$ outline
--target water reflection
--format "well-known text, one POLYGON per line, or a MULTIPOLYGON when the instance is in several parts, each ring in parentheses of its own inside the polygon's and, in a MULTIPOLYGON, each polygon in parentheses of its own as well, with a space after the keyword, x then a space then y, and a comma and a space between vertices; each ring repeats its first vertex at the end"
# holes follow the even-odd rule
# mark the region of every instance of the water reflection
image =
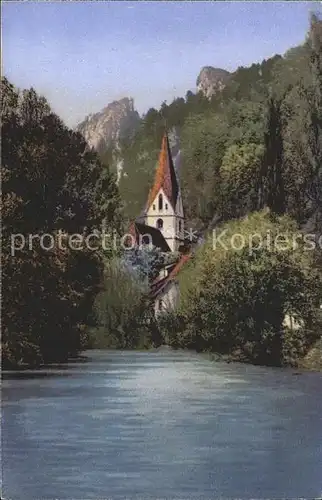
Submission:
POLYGON ((215 363, 193 354, 170 352, 90 352, 88 362, 73 363, 66 369, 50 368, 44 376, 14 377, 3 381, 3 436, 4 497, 15 500, 57 498, 74 499, 123 498, 137 499, 160 498, 209 499, 214 497, 257 498, 279 498, 318 497, 322 492, 322 422, 321 374, 307 373, 294 375, 294 371, 215 363))

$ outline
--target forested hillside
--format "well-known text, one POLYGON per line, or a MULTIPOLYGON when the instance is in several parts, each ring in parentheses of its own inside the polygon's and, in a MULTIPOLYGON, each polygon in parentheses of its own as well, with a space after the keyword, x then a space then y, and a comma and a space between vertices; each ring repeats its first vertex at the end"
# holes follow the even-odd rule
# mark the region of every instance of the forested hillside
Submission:
MULTIPOLYGON (((299 223, 304 224, 317 214, 319 202, 316 184, 319 175, 317 162, 319 157, 320 140, 315 129, 320 103, 321 60, 319 43, 321 24, 316 17, 312 25, 311 33, 315 41, 310 42, 309 36, 301 46, 290 49, 283 57, 278 55, 246 68, 238 68, 231 76, 223 90, 219 91, 209 99, 200 92, 196 94, 188 92, 184 98, 177 98, 171 104, 163 103, 160 109, 150 109, 142 119, 139 129, 133 140, 123 141, 118 155, 123 159, 123 174, 118 185, 125 207, 125 216, 131 218, 138 215, 144 205, 152 179, 164 127, 175 130, 180 139, 181 156, 180 179, 183 187, 184 203, 189 224, 205 229, 215 221, 238 217, 262 205, 264 200, 259 197, 260 172, 274 160, 284 186, 282 209, 291 214, 299 223), (270 130, 276 126, 277 137, 270 137, 270 130)), ((105 151, 102 155, 102 160, 111 163, 112 151, 105 151)))
MULTIPOLYGON (((182 128, 183 161, 181 169, 186 211, 190 222, 206 231, 215 226, 220 239, 210 234, 205 236, 206 242, 198 249, 180 277, 181 302, 178 311, 161 319, 161 327, 169 344, 178 347, 185 347, 216 352, 234 359, 272 365, 297 364, 317 341, 314 357, 320 349, 319 340, 321 336, 322 273, 321 261, 322 235, 322 21, 313 16, 305 45, 292 50, 283 58, 278 58, 236 73, 230 87, 208 105, 208 111, 192 114, 186 119, 182 128)), ((321 367, 322 353, 316 366, 321 367)))

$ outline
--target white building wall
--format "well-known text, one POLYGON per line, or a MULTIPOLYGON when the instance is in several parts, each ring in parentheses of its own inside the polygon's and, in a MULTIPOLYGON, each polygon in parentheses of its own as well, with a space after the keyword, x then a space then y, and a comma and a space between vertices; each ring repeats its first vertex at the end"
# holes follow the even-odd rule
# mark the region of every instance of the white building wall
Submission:
POLYGON ((176 229, 177 235, 180 240, 179 245, 184 239, 184 229, 185 231, 184 222, 184 216, 182 199, 180 191, 179 192, 176 205, 176 214, 177 218, 176 223, 176 229))
POLYGON ((164 228, 160 229, 169 246, 172 251, 177 251, 184 236, 184 225, 181 195, 179 194, 176 206, 176 210, 174 210, 169 200, 165 194, 162 188, 161 188, 156 197, 148 209, 146 215, 146 224, 154 227, 158 227, 158 219, 162 219, 164 228), (159 208, 159 195, 161 194, 163 198, 163 205, 161 211, 159 208))
POLYGON ((165 312, 173 310, 177 307, 179 299, 179 286, 177 282, 171 280, 167 285, 163 291, 158 295, 155 301, 154 305, 155 317, 165 312), (161 302, 161 309, 160 306, 160 300, 161 302))
POLYGON ((288 314, 286 314, 284 318, 283 325, 291 330, 298 330, 304 327, 304 321, 301 319, 297 319, 293 316, 288 314))

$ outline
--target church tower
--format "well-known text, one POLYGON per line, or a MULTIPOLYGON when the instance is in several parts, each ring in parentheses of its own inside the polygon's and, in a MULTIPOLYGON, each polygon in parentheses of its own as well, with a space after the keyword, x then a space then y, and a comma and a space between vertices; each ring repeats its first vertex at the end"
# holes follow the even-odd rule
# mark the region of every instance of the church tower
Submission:
POLYGON ((153 186, 149 194, 145 212, 145 224, 155 227, 162 233, 172 252, 178 251, 184 240, 184 217, 182 199, 179 185, 172 158, 167 134, 165 133, 162 140, 162 144, 153 186))

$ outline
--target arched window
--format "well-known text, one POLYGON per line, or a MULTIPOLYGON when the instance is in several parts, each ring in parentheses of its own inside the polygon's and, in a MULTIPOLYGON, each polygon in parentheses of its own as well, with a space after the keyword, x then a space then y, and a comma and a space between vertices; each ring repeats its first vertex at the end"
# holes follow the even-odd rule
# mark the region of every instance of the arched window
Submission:
POLYGON ((160 212, 163 208, 163 199, 162 194, 160 194, 158 200, 158 206, 160 212))
POLYGON ((182 223, 180 219, 179 221, 179 232, 181 232, 182 227, 182 223))
POLYGON ((166 202, 165 206, 165 210, 168 210, 168 204, 166 202))
POLYGON ((156 208, 156 205, 154 203, 153 205, 153 209, 155 212, 156 208))
POLYGON ((163 221, 162 219, 158 219, 156 223, 156 227, 159 229, 162 229, 163 227, 163 221))

